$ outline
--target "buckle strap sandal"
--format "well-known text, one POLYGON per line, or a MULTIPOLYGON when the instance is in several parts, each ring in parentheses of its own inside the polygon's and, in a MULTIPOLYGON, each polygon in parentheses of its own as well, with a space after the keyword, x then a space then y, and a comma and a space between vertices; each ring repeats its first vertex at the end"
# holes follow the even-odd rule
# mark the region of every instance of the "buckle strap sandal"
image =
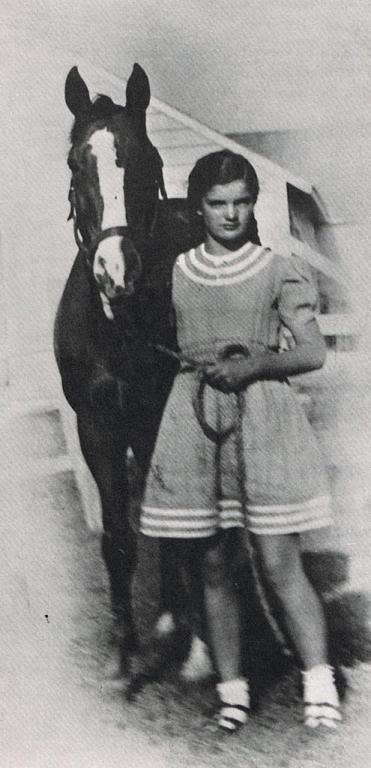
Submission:
POLYGON ((321 725, 333 730, 336 730, 338 724, 342 719, 339 706, 339 698, 334 679, 334 671, 332 667, 328 665, 319 665, 307 671, 302 672, 303 677, 304 695, 304 723, 306 727, 314 729, 321 725))
POLYGON ((240 729, 247 721, 250 708, 250 702, 249 685, 247 680, 243 678, 238 678, 233 680, 224 682, 217 685, 217 689, 221 703, 221 707, 218 716, 218 727, 223 731, 229 733, 233 733, 240 729))

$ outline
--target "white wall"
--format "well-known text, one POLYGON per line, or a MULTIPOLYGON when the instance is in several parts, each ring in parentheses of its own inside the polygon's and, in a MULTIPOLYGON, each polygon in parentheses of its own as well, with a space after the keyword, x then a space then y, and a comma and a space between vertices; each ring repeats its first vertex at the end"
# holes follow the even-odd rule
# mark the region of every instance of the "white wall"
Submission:
POLYGON ((360 327, 365 331, 361 336, 361 343, 367 345, 371 328, 371 321, 369 317, 369 289, 371 285, 371 146, 371 123, 364 123, 360 121, 359 125, 350 128, 345 126, 329 127, 296 131, 273 131, 257 133, 246 133, 239 136, 232 134, 246 146, 275 161, 292 172, 311 179, 329 212, 332 224, 324 228, 320 235, 325 251, 341 260, 348 277, 347 282, 353 310, 360 316, 360 327))
POLYGON ((122 77, 127 76, 135 60, 148 68, 155 96, 223 132, 275 130, 341 124, 353 125, 370 117, 369 89, 371 17, 368 0, 231 0, 112 0, 2 0, 0 14, 3 23, 28 31, 32 46, 39 40, 82 56, 122 77))

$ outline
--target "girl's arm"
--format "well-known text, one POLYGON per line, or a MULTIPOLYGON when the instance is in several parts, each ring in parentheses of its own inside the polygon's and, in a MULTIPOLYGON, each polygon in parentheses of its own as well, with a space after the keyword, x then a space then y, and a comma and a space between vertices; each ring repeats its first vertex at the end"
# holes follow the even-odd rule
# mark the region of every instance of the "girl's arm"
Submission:
POLYGON ((295 347, 291 350, 279 353, 269 352, 255 353, 245 358, 240 356, 223 361, 219 361, 207 367, 205 371, 209 385, 226 392, 241 391, 255 381, 263 379, 281 379, 321 368, 325 362, 326 354, 326 345, 316 320, 314 318, 304 324, 300 323, 290 323, 290 330, 295 342, 295 347))
POLYGON ((251 358, 252 367, 256 372, 256 378, 280 378, 300 374, 321 368, 326 360, 326 345, 316 320, 314 317, 304 324, 293 322, 287 325, 292 334, 295 344, 293 349, 279 353, 263 352, 251 358))
POLYGON ((280 353, 270 352, 253 353, 250 357, 245 358, 241 357, 217 363, 205 369, 209 384, 226 392, 242 390, 258 379, 281 379, 321 368, 326 358, 326 346, 316 320, 317 304, 317 294, 308 265, 294 257, 283 259, 279 256, 277 262, 277 272, 278 282, 276 304, 281 323, 290 330, 295 344, 294 348, 280 353))

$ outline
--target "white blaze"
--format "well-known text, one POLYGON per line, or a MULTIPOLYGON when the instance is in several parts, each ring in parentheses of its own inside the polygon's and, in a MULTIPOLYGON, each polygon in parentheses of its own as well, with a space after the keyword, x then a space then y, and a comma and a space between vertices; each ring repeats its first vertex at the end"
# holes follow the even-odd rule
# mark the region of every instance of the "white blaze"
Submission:
MULTIPOLYGON (((116 166, 116 153, 113 134, 106 129, 95 131, 89 141, 92 153, 96 159, 100 191, 103 202, 103 216, 101 226, 102 231, 108 228, 118 226, 127 226, 124 192, 124 169, 116 166)), ((122 236, 112 236, 100 243, 95 254, 93 268, 94 277, 100 289, 104 310, 108 318, 113 316, 109 307, 109 300, 114 298, 125 286, 125 268, 124 259, 121 248, 122 236)))
POLYGON ((99 178, 100 192, 104 205, 103 218, 101 226, 102 230, 114 226, 127 226, 124 192, 124 169, 116 166, 116 150, 114 146, 114 135, 106 129, 102 129, 93 133, 89 140, 92 154, 96 157, 98 178, 99 178))

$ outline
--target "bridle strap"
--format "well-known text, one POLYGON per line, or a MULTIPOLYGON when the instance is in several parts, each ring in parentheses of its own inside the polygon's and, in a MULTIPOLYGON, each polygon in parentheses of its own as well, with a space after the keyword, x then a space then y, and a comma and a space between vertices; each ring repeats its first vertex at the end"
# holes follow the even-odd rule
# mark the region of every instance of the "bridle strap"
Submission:
POLYGON ((73 220, 74 236, 76 244, 79 250, 85 252, 87 260, 89 259, 99 244, 101 242, 109 237, 118 236, 126 237, 130 240, 129 233, 130 231, 127 225, 122 225, 109 227, 101 231, 98 236, 93 239, 89 246, 85 244, 82 237, 77 223, 76 208, 76 199, 75 190, 72 178, 71 181, 68 198, 70 205, 70 212, 68 218, 73 220))
MULTIPOLYGON (((111 227, 103 230, 97 238, 88 246, 84 243, 77 223, 76 206, 76 195, 72 174, 68 198, 70 205, 70 212, 67 220, 73 220, 74 238, 78 249, 86 252, 87 258, 89 258, 94 250, 101 241, 112 236, 127 236, 128 228, 124 226, 111 227)), ((149 238, 153 237, 158 218, 159 204, 160 194, 163 200, 167 200, 168 198, 165 186, 162 168, 162 160, 160 169, 156 179, 157 197, 154 215, 149 231, 149 238)))
POLYGON ((121 225, 119 226, 113 226, 105 229, 101 231, 101 232, 91 245, 90 248, 94 247, 104 240, 110 237, 117 236, 124 236, 128 237, 129 229, 127 225, 121 225))
POLYGON ((79 251, 86 250, 86 247, 81 236, 78 226, 77 222, 76 209, 76 198, 75 189, 73 183, 73 179, 71 179, 70 187, 68 196, 68 200, 70 204, 70 212, 67 221, 73 219, 73 226, 74 238, 79 251))
POLYGON ((86 259, 89 260, 97 248, 100 242, 104 241, 104 240, 114 236, 125 237, 128 239, 131 239, 129 235, 130 231, 128 227, 123 225, 106 228, 101 231, 98 236, 94 238, 88 248, 84 243, 82 247, 85 251, 86 255, 86 259))

